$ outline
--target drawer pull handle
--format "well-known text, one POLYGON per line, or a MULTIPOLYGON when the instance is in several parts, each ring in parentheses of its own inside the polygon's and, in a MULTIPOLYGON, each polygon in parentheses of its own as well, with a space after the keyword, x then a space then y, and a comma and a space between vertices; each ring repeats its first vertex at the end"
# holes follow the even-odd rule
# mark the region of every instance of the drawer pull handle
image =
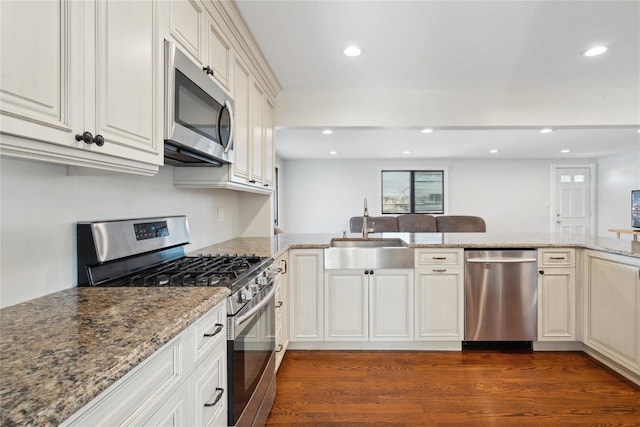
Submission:
POLYGON ((224 326, 224 325, 217 323, 215 324, 216 328, 213 332, 214 333, 204 333, 204 337, 212 337, 220 333, 224 326))
POLYGON ((277 353, 281 352, 283 350, 283 346, 284 345, 280 344, 278 345, 278 349, 274 351, 277 353))
POLYGON ((214 390, 218 391, 218 394, 213 402, 214 403, 204 403, 204 406, 207 407, 212 407, 216 405, 220 400, 221 399, 223 394, 224 394, 224 389, 222 388, 217 388, 214 390))
POLYGON ((283 302, 282 301, 278 301, 275 306, 275 308, 279 308, 283 306, 283 302))
POLYGON ((433 269, 432 271, 436 273, 442 273, 448 271, 445 269, 433 269))
POLYGON ((432 259, 435 260, 444 260, 448 259, 446 257, 438 256, 439 257, 433 256, 432 259))
POLYGON ((563 257, 550 257, 551 260, 564 260, 567 258, 563 257))

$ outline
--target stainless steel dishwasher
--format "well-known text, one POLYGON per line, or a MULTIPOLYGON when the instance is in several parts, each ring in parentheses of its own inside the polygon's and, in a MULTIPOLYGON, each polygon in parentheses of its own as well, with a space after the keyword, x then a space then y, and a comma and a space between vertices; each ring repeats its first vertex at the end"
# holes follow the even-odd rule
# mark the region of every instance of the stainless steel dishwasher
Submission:
POLYGON ((465 250, 465 340, 463 347, 472 348, 481 342, 501 342, 522 343, 531 348, 532 342, 536 339, 537 321, 537 292, 536 271, 537 253, 535 249, 502 249, 498 250, 465 250))

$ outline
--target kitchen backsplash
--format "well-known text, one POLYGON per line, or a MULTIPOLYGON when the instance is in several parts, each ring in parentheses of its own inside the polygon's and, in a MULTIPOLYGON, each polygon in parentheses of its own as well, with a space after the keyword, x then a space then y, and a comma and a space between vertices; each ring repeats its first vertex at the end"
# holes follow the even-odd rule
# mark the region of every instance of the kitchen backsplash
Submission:
POLYGON ((0 215, 1 226, 0 249, 0 306, 4 307, 74 286, 76 281, 76 258, 75 225, 77 221, 183 214, 188 216, 193 240, 186 250, 193 250, 239 236, 242 228, 240 210, 243 194, 227 190, 195 189, 176 189, 173 185, 173 168, 169 166, 162 167, 158 175, 151 177, 128 175, 110 175, 68 176, 67 167, 48 164, 1 158, 0 163, 1 194, 0 215))

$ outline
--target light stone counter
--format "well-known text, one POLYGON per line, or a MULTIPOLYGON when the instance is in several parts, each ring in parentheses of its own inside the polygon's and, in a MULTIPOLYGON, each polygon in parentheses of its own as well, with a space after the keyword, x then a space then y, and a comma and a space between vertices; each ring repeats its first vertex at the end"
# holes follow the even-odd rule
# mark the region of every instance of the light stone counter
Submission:
MULTIPOLYGON (((547 233, 507 233, 503 234, 491 233, 379 233, 370 235, 372 238, 387 237, 403 238, 411 247, 420 248, 435 248, 442 247, 465 248, 521 248, 525 247, 540 248, 569 247, 589 249, 634 257, 640 257, 640 242, 634 242, 630 240, 620 240, 608 237, 594 237, 588 238, 563 234, 547 233)), ((334 234, 280 234, 272 237, 238 238, 197 250, 192 253, 254 253, 258 255, 275 257, 288 249, 323 248, 329 247, 330 239, 343 237, 341 233, 334 234)), ((357 234, 352 233, 346 237, 361 237, 357 234)))
POLYGON ((1 425, 57 425, 61 423, 220 302, 230 293, 226 288, 202 288, 154 287, 150 288, 73 288, 2 309, 0 313, 1 342, 0 347, 0 395, 1 425))

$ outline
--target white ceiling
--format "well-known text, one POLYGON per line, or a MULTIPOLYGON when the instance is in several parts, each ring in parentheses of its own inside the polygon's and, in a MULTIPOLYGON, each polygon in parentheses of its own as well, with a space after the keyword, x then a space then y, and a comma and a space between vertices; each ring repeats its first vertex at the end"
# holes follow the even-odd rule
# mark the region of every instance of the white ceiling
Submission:
MULTIPOLYGON (((284 90, 295 89, 474 89, 480 90, 629 88, 640 96, 640 1, 398 1, 269 1, 237 0, 238 7, 284 90), (580 54, 595 44, 605 44, 610 48, 603 56, 588 58, 580 54), (360 58, 346 58, 340 51, 349 44, 359 44, 364 52, 360 58)), ((441 129, 426 135, 415 129, 351 128, 334 129, 333 135, 321 135, 318 129, 277 128, 275 149, 281 158, 483 158, 487 157, 520 158, 591 158, 637 150, 640 146, 640 134, 635 126, 592 129, 564 128, 550 134, 540 134, 537 129, 441 129), (499 149, 499 154, 488 154, 489 149, 499 149), (572 150, 567 155, 559 152, 566 148, 572 150), (337 155, 328 155, 329 150, 339 151, 337 155), (400 153, 406 150, 413 151, 410 155, 400 153)))

